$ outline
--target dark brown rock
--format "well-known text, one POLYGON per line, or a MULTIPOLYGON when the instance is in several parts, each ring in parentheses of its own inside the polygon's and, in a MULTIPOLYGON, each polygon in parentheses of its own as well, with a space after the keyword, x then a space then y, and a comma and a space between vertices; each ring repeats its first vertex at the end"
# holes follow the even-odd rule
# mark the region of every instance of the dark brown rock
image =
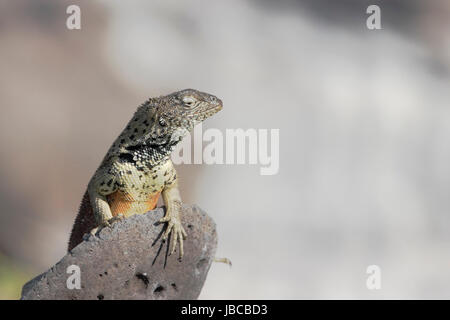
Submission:
POLYGON ((164 212, 161 207, 142 215, 136 215, 115 223, 112 227, 102 229, 96 237, 90 236, 71 251, 49 270, 26 283, 22 290, 22 299, 196 299, 199 295, 214 257, 217 244, 217 236, 214 221, 197 206, 183 205, 182 223, 189 237, 184 241, 184 256, 182 261, 178 261, 178 251, 170 256, 167 244, 161 241, 162 232, 165 228, 165 224, 157 224, 158 220, 163 217, 164 212), (81 273, 81 289, 68 289, 66 283, 71 274, 66 272, 70 265, 79 265, 81 273))

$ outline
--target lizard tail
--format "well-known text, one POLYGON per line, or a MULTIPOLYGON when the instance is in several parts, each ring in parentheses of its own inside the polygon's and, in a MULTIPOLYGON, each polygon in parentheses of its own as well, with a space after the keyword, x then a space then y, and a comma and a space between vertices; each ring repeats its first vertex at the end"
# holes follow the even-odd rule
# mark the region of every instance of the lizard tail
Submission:
POLYGON ((83 241, 83 235, 89 232, 96 226, 96 223, 90 201, 89 195, 87 191, 86 191, 82 199, 77 217, 76 217, 71 233, 68 247, 68 251, 70 251, 80 243, 83 241))

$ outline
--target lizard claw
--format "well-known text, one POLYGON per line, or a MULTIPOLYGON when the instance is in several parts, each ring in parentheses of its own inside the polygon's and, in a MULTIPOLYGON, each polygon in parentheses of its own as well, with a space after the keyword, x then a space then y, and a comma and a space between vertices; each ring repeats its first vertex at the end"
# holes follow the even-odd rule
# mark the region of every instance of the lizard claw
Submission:
POLYGON ((183 247, 183 240, 186 239, 187 235, 178 217, 169 214, 160 220, 160 222, 167 222, 168 224, 166 229, 162 238, 164 240, 168 239, 169 235, 173 236, 172 237, 172 247, 170 251, 171 256, 175 251, 178 242, 180 248, 179 257, 180 261, 183 256, 184 252, 183 247))
POLYGON ((123 220, 126 217, 122 214, 118 214, 110 219, 103 222, 98 226, 92 229, 89 233, 94 236, 104 228, 107 227, 111 227, 115 222, 123 220))
POLYGON ((226 264, 230 266, 231 267, 232 267, 232 263, 230 259, 226 258, 218 258, 216 257, 212 260, 215 262, 225 263, 226 264))
POLYGON ((172 218, 168 215, 165 216, 159 220, 159 223, 169 222, 168 221, 172 218))
POLYGON ((109 226, 109 227, 114 223, 122 220, 126 217, 121 213, 117 215, 107 221, 106 222, 107 226, 109 226))
POLYGON ((97 227, 93 228, 92 230, 90 230, 89 234, 95 237, 95 236, 99 230, 99 227, 97 227))

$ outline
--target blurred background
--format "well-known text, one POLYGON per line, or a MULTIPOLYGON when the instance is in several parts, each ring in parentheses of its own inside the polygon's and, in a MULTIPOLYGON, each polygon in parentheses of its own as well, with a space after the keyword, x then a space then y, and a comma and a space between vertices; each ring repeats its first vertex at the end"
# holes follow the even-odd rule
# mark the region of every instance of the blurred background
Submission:
POLYGON ((218 256, 230 257, 234 267, 213 263, 200 299, 316 299, 450 298, 450 124, 450 3, 446 1, 369 1, 355 0, 209 1, 203 0, 177 1, 100 1, 0 0, 0 299, 17 299, 23 284, 55 263, 65 254, 70 230, 87 183, 115 137, 119 134, 138 105, 149 98, 189 87, 215 94, 224 101, 224 110, 204 123, 203 129, 280 129, 280 173, 261 177, 258 165, 179 165, 178 169, 184 202, 198 204, 216 220, 219 234, 218 256), (374 263, 382 269, 381 290, 366 289, 366 267, 374 263), (66 29, 66 8, 73 3, 81 7, 81 30, 66 29), (371 4, 380 5, 382 30, 368 30, 366 8, 371 4))

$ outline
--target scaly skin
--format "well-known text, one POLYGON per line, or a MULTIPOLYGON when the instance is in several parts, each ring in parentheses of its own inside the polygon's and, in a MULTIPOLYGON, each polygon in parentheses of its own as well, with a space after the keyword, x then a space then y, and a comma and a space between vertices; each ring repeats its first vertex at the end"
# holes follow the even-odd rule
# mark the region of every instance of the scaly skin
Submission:
POLYGON ((100 229, 110 225, 116 221, 134 214, 142 214, 155 208, 158 198, 162 195, 166 209, 166 215, 159 221, 167 223, 167 227, 162 239, 167 239, 171 234, 172 240, 172 248, 170 254, 174 252, 178 242, 180 247, 179 255, 181 260, 183 253, 183 241, 186 237, 186 233, 181 224, 180 216, 181 212, 181 199, 178 187, 178 181, 175 169, 169 157, 172 150, 194 126, 222 109, 222 101, 212 95, 191 89, 186 89, 169 95, 150 99, 140 106, 126 127, 112 145, 89 183, 74 224, 69 242, 69 251, 82 241, 84 234, 90 232, 94 234, 100 229))

